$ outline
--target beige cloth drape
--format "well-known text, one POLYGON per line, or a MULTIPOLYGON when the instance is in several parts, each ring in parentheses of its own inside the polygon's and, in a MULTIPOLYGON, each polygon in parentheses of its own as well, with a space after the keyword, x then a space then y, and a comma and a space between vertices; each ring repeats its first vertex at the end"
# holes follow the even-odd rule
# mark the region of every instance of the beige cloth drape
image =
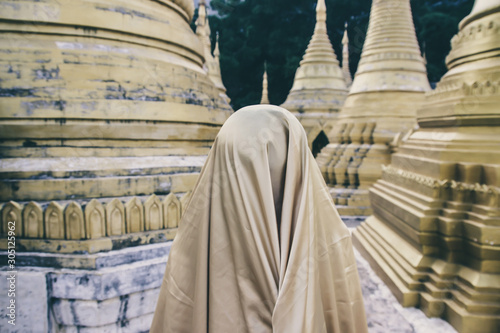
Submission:
POLYGON ((219 132, 205 164, 172 246, 153 321, 151 332, 192 333, 196 332, 227 333, 249 332, 312 333, 320 332, 359 333, 367 332, 366 320, 350 234, 338 215, 319 169, 308 147, 306 135, 301 125, 293 115, 284 109, 267 104, 242 108, 230 117, 219 132))

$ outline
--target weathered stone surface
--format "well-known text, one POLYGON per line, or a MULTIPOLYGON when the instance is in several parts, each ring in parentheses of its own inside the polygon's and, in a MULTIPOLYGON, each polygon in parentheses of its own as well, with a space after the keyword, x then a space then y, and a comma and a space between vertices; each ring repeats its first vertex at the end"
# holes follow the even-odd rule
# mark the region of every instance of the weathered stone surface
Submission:
POLYGON ((124 320, 124 321, 114 324, 97 327, 66 326, 63 326, 62 329, 64 332, 71 333, 93 333, 110 332, 129 333, 146 332, 150 329, 153 318, 153 313, 151 313, 146 315, 134 318, 124 320))
MULTIPOLYGON (((153 283, 147 281, 143 285, 142 272, 145 266, 155 262, 156 258, 163 260, 163 270, 171 243, 163 244, 150 245, 88 256, 88 261, 94 260, 93 265, 85 266, 85 270, 30 268, 22 267, 18 268, 19 306, 19 321, 15 327, 7 326, 4 320, 0 321, 0 331, 5 332, 57 332, 56 328, 68 332, 141 332, 149 330, 158 295, 163 272, 155 275, 158 280, 157 287, 149 288, 153 283), (121 282, 128 284, 131 279, 137 278, 136 284, 140 289, 128 293, 131 289, 119 293, 107 294, 111 297, 100 300, 80 298, 86 287, 91 294, 95 289, 95 285, 90 282, 102 272, 101 280, 116 276, 112 271, 122 272, 121 282), (47 282, 47 276, 51 281, 59 272, 67 277, 55 283, 60 285, 55 289, 60 297, 62 293, 73 298, 54 298, 55 295, 47 282), (94 277, 87 279, 81 279, 82 274, 90 273, 94 277), (77 281, 79 290, 71 292, 77 281), (133 262, 139 265, 129 265, 133 262), (49 317, 52 312, 55 317, 49 317), (48 303, 50 297, 53 301, 48 303)), ((429 332, 452 333, 456 331, 441 319, 428 319, 419 309, 405 309, 400 306, 389 290, 371 269, 367 262, 355 251, 361 281, 364 300, 368 315, 369 331, 373 333, 398 332, 425 333, 429 332)), ((0 272, 0 288, 5 291, 6 271, 0 272)), ((42 257, 52 257, 56 254, 36 254, 42 257)), ((0 299, 3 305, 6 294, 1 294, 0 299)), ((62 257, 72 257, 76 261, 78 256, 58 255, 62 257)), ((4 314, 3 306, 0 315, 4 314)))
MULTIPOLYGON (((153 188, 157 194, 167 194, 171 192, 185 192, 191 189, 196 181, 198 173, 206 156, 194 158, 183 157, 184 163, 192 161, 192 165, 174 165, 182 158, 158 158, 154 163, 152 159, 147 160, 152 163, 145 168, 144 163, 140 163, 137 158, 117 159, 112 166, 105 162, 105 158, 91 159, 96 164, 91 167, 104 166, 98 170, 84 171, 88 161, 83 161, 79 167, 71 167, 77 170, 54 170, 54 174, 46 171, 41 171, 38 167, 29 163, 20 162, 18 158, 0 160, 1 166, 0 177, 5 177, 0 184, 0 192, 13 200, 24 200, 28 198, 40 201, 76 199, 129 196, 136 194, 149 194, 153 188), (117 165, 124 165, 123 170, 117 170, 117 165), (25 171, 19 171, 23 166, 25 171), (136 178, 140 176, 141 182, 136 178), (162 160, 165 164, 161 165, 162 160), (54 177, 57 172, 58 176, 54 177)), ((43 163, 52 169, 58 169, 57 160, 52 158, 50 163, 43 163)), ((81 159, 75 159, 75 164, 81 159)), ((39 159, 32 161, 36 163, 39 159)))
POLYGON ((221 73, 219 55, 220 57, 219 44, 219 36, 217 31, 216 42, 213 54, 212 53, 212 47, 210 39, 211 32, 207 15, 207 10, 205 0, 201 0, 199 3, 198 12, 198 17, 195 23, 196 25, 196 33, 200 39, 203 45, 205 60, 204 69, 207 71, 208 75, 219 91, 219 95, 229 103, 230 100, 226 93, 226 89, 223 83, 221 73))
POLYGON ((326 8, 324 0, 318 0, 316 10, 316 24, 313 35, 298 69, 295 75, 293 86, 286 100, 281 106, 295 114, 306 130, 309 146, 313 149, 313 143, 323 130, 323 136, 330 131, 337 119, 338 114, 347 96, 347 88, 343 73, 327 34, 326 25, 326 8))
MULTIPOLYGON (((171 244, 172 243, 156 244, 92 255, 31 254, 39 259, 30 261, 29 254, 19 254, 16 287, 16 326, 9 325, 6 320, 0 321, 0 332, 57 332, 61 330, 68 332, 140 332, 149 330, 158 296, 171 244), (59 268, 19 267, 25 264, 39 263, 49 265, 57 261, 59 268)), ((0 287, 4 290, 8 290, 6 285, 9 272, 4 268, 0 270, 0 287)), ((0 299, 3 305, 8 301, 7 293, 1 293, 0 299)), ((4 318, 6 307, 2 306, 0 313, 4 318)))
POLYGON ((70 299, 93 300, 103 300, 121 296, 147 289, 157 288, 160 286, 166 264, 166 257, 159 258, 122 265, 111 268, 104 268, 97 271, 73 270, 56 271, 48 274, 48 280, 51 290, 51 296, 55 298, 70 299))
POLYGON ((103 301, 91 300, 58 299, 53 302, 52 309, 55 314, 55 319, 58 324, 65 326, 76 326, 81 327, 106 329, 107 326, 129 326, 128 321, 145 316, 142 320, 147 320, 154 313, 160 289, 155 288, 108 299, 103 301))

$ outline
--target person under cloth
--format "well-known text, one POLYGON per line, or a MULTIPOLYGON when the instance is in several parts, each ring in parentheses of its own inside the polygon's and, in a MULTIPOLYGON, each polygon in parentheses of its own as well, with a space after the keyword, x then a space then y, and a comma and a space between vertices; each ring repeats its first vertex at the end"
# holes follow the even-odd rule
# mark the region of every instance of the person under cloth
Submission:
POLYGON ((195 333, 201 332, 226 333, 252 332, 307 333, 333 332, 344 333, 367 333, 367 327, 359 279, 354 256, 350 233, 340 218, 315 160, 308 147, 305 131, 294 115, 282 108, 269 105, 258 105, 243 108, 232 115, 221 128, 200 175, 172 246, 150 332, 195 333))

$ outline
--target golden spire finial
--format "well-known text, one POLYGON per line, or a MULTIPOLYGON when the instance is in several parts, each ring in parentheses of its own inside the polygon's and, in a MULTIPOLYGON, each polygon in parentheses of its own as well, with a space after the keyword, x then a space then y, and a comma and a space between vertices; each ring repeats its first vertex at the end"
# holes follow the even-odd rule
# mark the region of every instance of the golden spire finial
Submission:
POLYGON ((342 41, 343 47, 342 68, 347 87, 350 87, 352 84, 352 78, 349 67, 349 42, 347 30, 348 26, 347 22, 345 22, 345 29, 342 41))
MULTIPOLYGON (((327 14, 326 9, 325 0, 318 0, 316 8, 316 26, 321 25, 321 23, 326 23, 327 14)), ((326 29, 326 25, 325 24, 325 27, 326 29)))
POLYGON ((270 102, 268 98, 268 89, 267 70, 267 62, 265 62, 264 65, 264 70, 262 88, 262 95, 261 99, 260 104, 270 104, 270 102))

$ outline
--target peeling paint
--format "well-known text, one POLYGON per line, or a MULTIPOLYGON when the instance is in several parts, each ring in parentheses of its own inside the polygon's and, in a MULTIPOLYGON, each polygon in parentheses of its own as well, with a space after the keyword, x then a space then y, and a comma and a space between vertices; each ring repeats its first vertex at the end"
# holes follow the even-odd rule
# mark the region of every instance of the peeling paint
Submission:
POLYGON ((162 20, 146 14, 135 10, 129 9, 122 7, 116 7, 112 8, 100 7, 96 6, 95 8, 99 10, 108 11, 119 13, 123 15, 129 15, 132 17, 138 17, 150 20, 169 24, 169 20, 162 20))
POLYGON ((39 97, 34 94, 34 89, 16 88, 0 88, 0 97, 39 97))
POLYGON ((61 111, 63 111, 64 110, 66 105, 66 101, 62 100, 55 100, 51 101, 41 100, 36 100, 38 101, 22 102, 21 105, 29 115, 30 114, 35 110, 40 109, 57 109, 61 111))
POLYGON ((20 70, 14 71, 16 70, 13 70, 12 66, 9 66, 9 68, 7 72, 7 73, 11 73, 12 75, 12 73, 16 74, 16 78, 19 79, 21 78, 20 70))

